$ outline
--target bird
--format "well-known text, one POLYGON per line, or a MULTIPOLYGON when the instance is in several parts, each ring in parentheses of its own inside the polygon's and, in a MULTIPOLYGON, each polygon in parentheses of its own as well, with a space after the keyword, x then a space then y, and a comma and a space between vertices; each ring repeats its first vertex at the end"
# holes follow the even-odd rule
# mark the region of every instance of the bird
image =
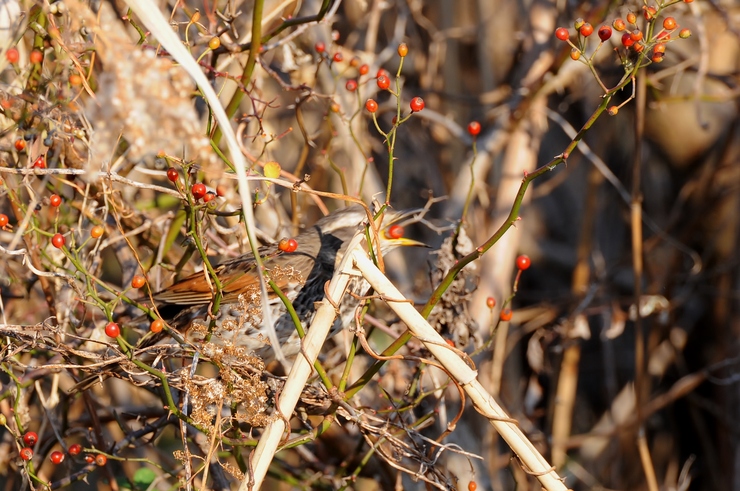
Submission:
MULTIPOLYGON (((222 286, 222 296, 218 312, 214 315, 209 314, 215 290, 204 272, 195 273, 152 295, 158 313, 168 326, 183 335, 185 340, 197 346, 205 340, 211 319, 216 319, 209 342, 219 345, 228 343, 244 348, 268 363, 275 359, 275 351, 271 345, 262 318, 263 305, 256 260, 251 252, 228 260, 214 267, 215 274, 222 286)), ((304 330, 309 326, 316 312, 316 303, 323 300, 325 284, 330 280, 343 257, 352 238, 367 220, 367 213, 362 205, 351 205, 327 215, 295 237, 296 250, 281 250, 278 244, 261 247, 258 251, 267 275, 290 301, 304 330)), ((301 351, 301 343, 294 322, 283 302, 268 286, 268 302, 276 334, 285 358, 292 358, 301 351)), ((380 229, 379 244, 381 253, 385 254, 400 246, 426 246, 420 242, 405 237, 398 223, 420 210, 397 211, 386 209, 380 229)), ((351 322, 360 297, 369 289, 369 285, 362 277, 351 279, 346 296, 339 307, 339 314, 331 329, 332 335, 351 322)))

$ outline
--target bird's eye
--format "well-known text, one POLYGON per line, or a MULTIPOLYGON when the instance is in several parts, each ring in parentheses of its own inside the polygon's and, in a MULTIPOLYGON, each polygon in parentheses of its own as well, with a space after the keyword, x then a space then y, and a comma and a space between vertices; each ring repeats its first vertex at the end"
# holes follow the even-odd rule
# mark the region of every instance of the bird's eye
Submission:
POLYGON ((403 237, 404 235, 404 230, 402 226, 398 225, 394 225, 390 227, 389 227, 386 232, 386 236, 391 239, 399 239, 403 237))

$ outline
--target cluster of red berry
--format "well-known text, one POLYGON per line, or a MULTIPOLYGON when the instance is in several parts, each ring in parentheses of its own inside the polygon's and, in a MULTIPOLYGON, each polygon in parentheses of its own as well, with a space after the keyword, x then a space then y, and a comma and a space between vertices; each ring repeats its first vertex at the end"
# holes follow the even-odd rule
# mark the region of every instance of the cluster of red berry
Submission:
MULTIPOLYGON (((526 255, 519 255, 516 259, 515 263, 518 270, 517 279, 516 277, 515 283, 517 283, 522 271, 527 270, 531 265, 531 259, 526 255)), ((506 307, 501 310, 499 316, 500 320, 506 322, 510 321, 513 316, 512 308, 506 307)), ((487 307, 491 310, 493 310, 497 303, 494 297, 488 297, 486 302, 487 307)))
MULTIPOLYGON (((33 448, 39 440, 38 434, 33 431, 28 431, 22 435, 23 446, 20 450, 19 455, 22 460, 29 461, 33 459, 34 453, 33 448)), ((104 466, 107 462, 107 456, 100 454, 95 455, 91 454, 86 454, 85 461, 89 464, 95 464, 99 466, 104 466)), ((51 452, 49 456, 51 462, 58 465, 65 461, 65 453, 57 450, 51 452)), ((75 443, 69 446, 66 453, 73 457, 80 454, 83 450, 80 444, 75 443)))

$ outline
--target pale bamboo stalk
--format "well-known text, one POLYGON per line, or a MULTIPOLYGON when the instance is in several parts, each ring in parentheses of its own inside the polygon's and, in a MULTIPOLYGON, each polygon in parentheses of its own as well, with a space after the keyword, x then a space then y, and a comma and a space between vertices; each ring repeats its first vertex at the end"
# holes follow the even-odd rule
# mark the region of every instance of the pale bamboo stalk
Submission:
POLYGON ((303 389, 313 369, 313 365, 327 337, 336 316, 336 307, 340 302, 351 276, 350 272, 352 252, 362 255, 367 253, 358 247, 363 238, 362 234, 357 234, 348 247, 347 251, 327 289, 327 297, 322 301, 302 343, 302 353, 296 357, 280 396, 277 400, 276 416, 266 427, 250 460, 251 470, 241 484, 238 491, 247 491, 260 489, 274 455, 287 427, 287 423, 299 399, 303 389))
POLYGON ((445 368, 472 400, 477 410, 486 417, 518 457, 528 471, 539 480, 544 489, 563 491, 567 489, 553 468, 526 437, 516 424, 498 404, 477 379, 477 372, 467 364, 447 345, 445 341, 427 322, 372 262, 365 254, 355 250, 352 254, 355 265, 377 293, 387 302, 390 307, 407 325, 409 329, 427 348, 445 368))

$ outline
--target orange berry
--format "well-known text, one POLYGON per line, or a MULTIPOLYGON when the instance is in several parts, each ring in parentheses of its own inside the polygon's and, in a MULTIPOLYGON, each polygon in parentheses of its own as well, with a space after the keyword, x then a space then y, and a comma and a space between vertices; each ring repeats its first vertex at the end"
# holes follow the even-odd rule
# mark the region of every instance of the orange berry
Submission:
POLYGON ((69 80, 70 85, 74 86, 78 86, 82 85, 82 78, 79 74, 75 73, 74 73, 69 76, 68 82, 69 80))
POLYGON ((643 14, 645 19, 649 21, 653 19, 655 16, 657 12, 656 8, 654 7, 643 6, 643 14))
POLYGON ((618 18, 613 21, 612 25, 615 30, 619 32, 623 31, 626 29, 626 25, 623 19, 619 18, 618 18))
POLYGON ((164 327, 164 322, 160 319, 155 319, 150 325, 150 331, 153 333, 158 333, 162 331, 164 327))
POLYGON ((366 64, 364 64, 360 66, 358 71, 360 75, 366 75, 369 71, 369 66, 366 64))
POLYGON ((218 36, 214 36, 209 40, 208 45, 211 50, 215 50, 219 48, 221 44, 220 38, 218 36))
POLYGON ((377 86, 382 90, 388 90, 390 86, 390 79, 388 76, 384 75, 380 75, 377 79, 377 86))
POLYGON ((137 289, 141 288, 146 284, 146 280, 144 276, 140 275, 136 275, 131 279, 131 284, 132 288, 137 289))
POLYGON ((618 106, 612 106, 608 108, 607 111, 610 116, 614 116, 618 113, 619 109, 618 106))
POLYGON ((679 33, 679 38, 684 39, 685 39, 691 36, 691 32, 690 29, 686 28, 683 28, 679 33))
POLYGON ((5 214, 0 214, 0 228, 3 228, 7 226, 9 222, 9 219, 7 215, 5 214))
POLYGON ((357 90, 358 85, 356 80, 352 79, 351 79, 347 81, 345 86, 348 91, 353 92, 357 90))
POLYGON ((476 491, 477 489, 477 485, 476 481, 470 481, 468 485, 468 491, 476 491))
POLYGON ((101 225, 95 225, 91 230, 90 234, 92 238, 96 239, 100 237, 104 234, 105 228, 101 225))
POLYGON ((626 17, 628 23, 634 25, 636 22, 636 14, 632 12, 629 12, 626 17))
POLYGON ((590 36, 593 32, 594 30, 593 26, 589 23, 585 23, 580 27, 579 31, 582 36, 586 37, 590 36))
POLYGON ((40 50, 35 49, 30 53, 29 58, 30 62, 35 64, 40 63, 43 61, 43 54, 40 50))
POLYGON ((408 52, 408 47, 405 42, 398 45, 397 51, 399 56, 403 58, 403 57, 407 56, 408 52))
POLYGON ((398 225, 393 225, 388 229, 387 234, 387 236, 392 239, 399 239, 403 237, 404 235, 404 229, 402 226, 398 225))
POLYGON ((567 41, 570 37, 568 29, 567 29, 563 27, 560 27, 556 29, 555 34, 556 38, 562 41, 567 41))
POLYGON ((512 309, 508 308, 504 308, 500 313, 500 320, 503 321, 509 321, 512 319, 513 315, 512 309))
POLYGON ((643 32, 638 29, 634 29, 630 34, 630 38, 635 42, 641 41, 643 38, 643 32))
POLYGON ((6 60, 12 64, 14 64, 18 62, 20 57, 18 49, 14 47, 10 47, 6 52, 6 60))
POLYGON ((486 301, 486 304, 489 309, 493 309, 495 307, 496 303, 496 301, 494 297, 488 297, 486 301))
POLYGON ((278 245, 278 249, 284 252, 293 252, 297 250, 298 244, 296 240, 292 238, 291 239, 287 239, 283 238, 285 239, 281 239, 278 245))
POLYGON ((667 30, 672 30, 676 29, 677 25, 675 18, 671 17, 666 17, 663 22, 663 28, 667 30))
POLYGON ((24 139, 20 138, 15 141, 14 145, 17 151, 19 152, 23 151, 26 147, 26 142, 24 139))
POLYGON ((60 206, 62 202, 62 198, 56 194, 52 194, 49 199, 50 201, 50 205, 53 207, 58 207, 60 206))
POLYGON ((412 112, 419 112, 423 110, 425 106, 425 104, 422 98, 420 97, 415 97, 411 100, 410 105, 410 107, 412 112))
POLYGON ((96 465, 101 466, 101 467, 106 465, 107 461, 107 457, 104 455, 100 454, 95 457, 94 462, 95 460, 96 465))
POLYGON ((580 58, 581 54, 580 50, 573 48, 571 51, 570 55, 571 59, 576 60, 577 60, 580 58))

